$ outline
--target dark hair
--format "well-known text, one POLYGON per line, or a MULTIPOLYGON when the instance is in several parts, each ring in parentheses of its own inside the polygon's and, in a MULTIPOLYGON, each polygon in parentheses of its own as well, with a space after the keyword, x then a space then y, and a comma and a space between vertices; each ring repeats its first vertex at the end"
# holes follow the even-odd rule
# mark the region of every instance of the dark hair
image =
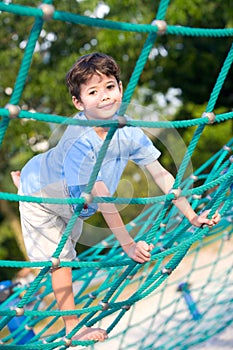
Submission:
POLYGON ((75 96, 80 101, 80 85, 83 84, 95 74, 103 74, 107 76, 114 76, 119 84, 120 80, 120 69, 118 65, 112 57, 102 53, 95 52, 95 53, 88 54, 83 56, 78 59, 69 71, 66 76, 66 84, 72 97, 75 96))

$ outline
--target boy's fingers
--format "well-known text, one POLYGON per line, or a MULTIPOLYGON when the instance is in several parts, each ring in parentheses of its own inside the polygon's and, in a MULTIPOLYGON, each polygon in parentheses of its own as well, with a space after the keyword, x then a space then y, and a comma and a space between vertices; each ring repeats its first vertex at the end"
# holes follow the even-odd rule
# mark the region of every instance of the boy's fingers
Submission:
POLYGON ((216 225, 220 220, 220 216, 218 210, 214 213, 211 219, 208 219, 207 216, 209 214, 210 210, 205 210, 200 216, 202 219, 202 223, 201 227, 204 227, 206 225, 211 226, 209 227, 216 225))
POLYGON ((217 212, 213 215, 212 220, 214 220, 215 223, 219 222, 221 217, 218 211, 215 211, 217 212))
POLYGON ((149 252, 145 250, 142 250, 138 252, 138 256, 142 258, 150 258, 150 256, 151 256, 149 252))
POLYGON ((150 259, 150 253, 149 253, 146 251, 138 251, 136 254, 136 258, 142 260, 143 262, 145 261, 149 261, 150 259))
POLYGON ((138 242, 142 245, 140 246, 147 251, 151 251, 154 247, 155 246, 151 243, 149 244, 144 241, 142 241, 138 242))
POLYGON ((133 259, 138 262, 141 263, 142 263, 146 262, 150 260, 150 254, 148 252, 143 253, 138 251, 137 253, 136 251, 133 259), (146 253, 146 255, 144 254, 146 253))
POLYGON ((149 252, 154 248, 153 244, 149 244, 149 245, 144 241, 139 241, 135 247, 133 255, 133 259, 138 262, 141 263, 147 262, 150 261, 151 255, 149 252))

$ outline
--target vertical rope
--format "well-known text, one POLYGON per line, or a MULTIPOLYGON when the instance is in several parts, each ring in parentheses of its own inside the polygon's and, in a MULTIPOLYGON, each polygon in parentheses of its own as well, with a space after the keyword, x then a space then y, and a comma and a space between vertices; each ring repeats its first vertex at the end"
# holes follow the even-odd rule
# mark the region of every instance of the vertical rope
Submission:
MULTIPOLYGON (((133 72, 123 97, 123 102, 125 102, 121 111, 119 112, 124 115, 127 105, 127 103, 130 102, 132 96, 135 89, 138 84, 138 82, 143 70, 146 63, 151 50, 157 37, 157 33, 151 33, 148 37, 137 61, 133 72)), ((160 3, 157 15, 156 14, 156 19, 160 20, 164 19, 169 2, 169 0, 161 0, 160 3)))

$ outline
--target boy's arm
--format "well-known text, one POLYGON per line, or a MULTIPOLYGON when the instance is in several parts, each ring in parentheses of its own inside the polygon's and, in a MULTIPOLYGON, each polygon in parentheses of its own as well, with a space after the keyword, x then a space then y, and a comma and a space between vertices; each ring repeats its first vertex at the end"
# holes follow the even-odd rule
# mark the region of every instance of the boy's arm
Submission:
MULTIPOLYGON (((203 226, 201 225, 207 224, 208 226, 212 226, 219 222, 220 217, 217 211, 210 220, 207 217, 209 211, 205 211, 198 216, 194 211, 189 203, 185 197, 180 197, 172 202, 176 205, 176 206, 185 216, 190 222, 192 224, 198 227, 203 226)), ((154 161, 154 162, 146 166, 153 178, 156 183, 165 194, 168 194, 172 188, 174 183, 174 178, 158 161, 154 161)))
MULTIPOLYGON (((123 249, 128 255, 129 257, 138 262, 142 263, 150 260, 150 256, 151 256, 149 252, 153 249, 153 245, 148 245, 145 241, 134 242, 134 241, 126 229, 121 217, 116 207, 113 203, 99 203, 98 205, 101 212, 106 222, 113 233, 121 245, 123 249)), ((97 181, 94 186, 92 192, 93 196, 104 197, 109 197, 111 196, 104 182, 100 181, 97 181)))

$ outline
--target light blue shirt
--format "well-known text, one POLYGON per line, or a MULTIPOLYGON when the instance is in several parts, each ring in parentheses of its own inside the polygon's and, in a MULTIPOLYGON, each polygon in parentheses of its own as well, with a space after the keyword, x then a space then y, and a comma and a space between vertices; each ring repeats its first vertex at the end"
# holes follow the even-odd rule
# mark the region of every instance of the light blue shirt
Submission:
MULTIPOLYGON (((45 189, 48 196, 54 197, 54 188, 59 188, 58 197, 63 193, 64 197, 69 196, 73 198, 79 198, 87 185, 101 147, 104 141, 100 138, 92 127, 81 126, 77 125, 69 125, 57 145, 48 151, 34 157, 26 164, 21 173, 21 192, 25 195, 32 195, 45 189)), ((103 181, 112 195, 116 190, 122 174, 129 160, 133 161, 140 166, 144 166, 149 164, 158 159, 160 152, 153 144, 140 128, 136 127, 125 126, 125 127, 117 129, 111 140, 96 181, 103 181)), ((88 205, 88 209, 83 209, 80 215, 84 217, 88 217, 94 214, 97 209, 97 204, 93 203, 88 205)), ((80 113, 73 118, 82 119, 87 119, 83 113, 80 113)), ((74 211, 77 206, 73 205, 74 211)))

